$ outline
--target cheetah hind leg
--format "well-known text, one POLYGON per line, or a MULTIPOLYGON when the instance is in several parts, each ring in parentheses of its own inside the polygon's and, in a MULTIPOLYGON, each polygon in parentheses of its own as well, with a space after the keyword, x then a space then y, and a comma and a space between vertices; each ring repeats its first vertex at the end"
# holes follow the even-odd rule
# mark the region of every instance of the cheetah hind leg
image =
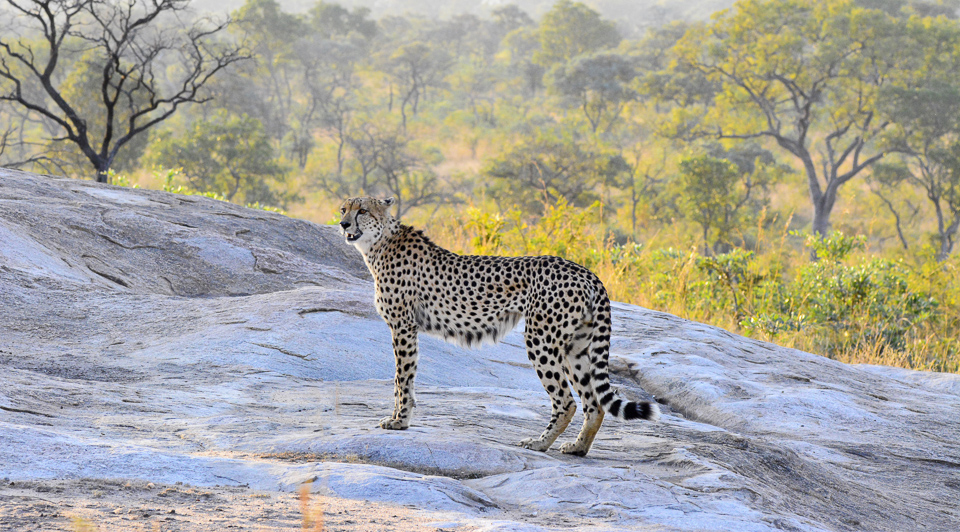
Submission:
POLYGON ((589 352, 591 341, 593 322, 587 322, 579 326, 566 350, 566 355, 563 361, 565 370, 580 398, 584 417, 583 425, 576 441, 563 443, 559 449, 562 453, 580 456, 585 456, 589 450, 603 421, 604 413, 590 380, 592 372, 589 352))
POLYGON ((528 357, 536 370, 541 382, 551 399, 552 412, 550 421, 542 434, 537 438, 527 438, 519 442, 520 446, 532 450, 544 452, 549 449, 556 439, 566 428, 574 416, 576 409, 576 404, 562 370, 562 360, 557 356, 559 349, 548 346, 541 335, 537 342, 533 342, 532 325, 528 324, 524 334, 528 348, 528 357))

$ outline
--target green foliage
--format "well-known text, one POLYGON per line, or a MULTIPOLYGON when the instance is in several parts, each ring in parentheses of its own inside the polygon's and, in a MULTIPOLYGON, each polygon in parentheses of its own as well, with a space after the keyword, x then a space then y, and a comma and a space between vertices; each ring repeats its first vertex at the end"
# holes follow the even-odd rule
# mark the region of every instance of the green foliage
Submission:
POLYGON ((370 14, 370 9, 365 7, 357 7, 350 11, 336 3, 328 3, 321 0, 309 9, 309 23, 312 30, 321 38, 330 39, 340 36, 346 36, 354 32, 368 40, 377 35, 378 29, 376 23, 368 18, 370 14))
POLYGON ((496 255, 502 253, 504 238, 502 233, 507 223, 500 214, 487 212, 472 206, 467 212, 466 228, 474 234, 471 240, 471 252, 480 255, 496 255))
POLYGON ((829 238, 807 237, 806 244, 821 260, 796 267, 791 280, 760 273, 751 255, 740 252, 701 260, 701 268, 716 276, 731 292, 739 323, 747 332, 760 333, 773 337, 791 332, 810 335, 813 350, 839 357, 858 352, 903 351, 931 320, 941 319, 940 304, 930 292, 917 289, 918 273, 901 261, 867 257, 851 259, 853 252, 864 250, 865 238, 834 233, 829 238), (737 304, 738 295, 746 304, 737 304))
MULTIPOLYGON (((851 237, 840 233, 835 233, 827 237, 819 238, 808 235, 806 237, 805 245, 812 250, 815 256, 821 261, 827 263, 838 263, 850 255, 852 251, 865 249, 866 243, 866 239, 861 235, 851 237)), ((800 235, 795 232, 794 235, 800 235)))
POLYGON ((620 42, 621 38, 615 27, 611 22, 601 19, 600 15, 584 4, 567 0, 558 0, 542 18, 538 30, 541 49, 534 54, 533 62, 547 69, 555 65, 565 63, 580 55, 614 47, 620 42))
MULTIPOLYGON (((708 151, 726 158, 703 155, 681 159, 679 166, 680 175, 675 185, 677 194, 676 205, 682 214, 699 225, 701 229, 705 255, 711 254, 710 250, 719 251, 727 250, 734 244, 736 233, 760 217, 767 204, 768 185, 780 178, 781 169, 775 165, 769 153, 754 146, 746 145, 728 152, 718 145, 709 147, 708 151)), ((739 239, 743 245, 742 233, 739 239)))
POLYGON ((125 187, 130 188, 139 188, 139 184, 132 184, 128 176, 123 174, 118 174, 112 169, 108 171, 108 180, 110 184, 117 186, 125 187))
POLYGON ((876 119, 880 91, 903 75, 901 62, 906 52, 900 37, 904 33, 903 22, 878 10, 861 8, 852 0, 829 0, 821 2, 798 0, 743 0, 708 25, 691 27, 673 49, 680 75, 698 71, 719 89, 708 98, 689 97, 692 108, 675 111, 670 131, 679 136, 712 136, 723 139, 770 139, 780 149, 792 155, 805 172, 813 210, 813 233, 827 235, 839 188, 865 171, 888 152, 875 142, 891 123, 876 119))
MULTIPOLYGON (((296 15, 284 12, 279 3, 274 0, 247 0, 242 7, 237 10, 234 15, 240 25, 249 35, 258 37, 256 45, 265 46, 270 41, 290 43, 306 34, 307 28, 302 18, 296 15)), ((323 10, 323 5, 319 4, 314 8, 323 10)))
MULTIPOLYGON (((107 124, 107 118, 103 112, 103 104, 98 98, 90 97, 101 92, 103 71, 110 60, 102 50, 94 48, 86 51, 73 63, 74 67, 65 77, 61 86, 62 96, 73 105, 75 111, 81 116, 94 117, 87 124, 89 133, 95 138, 102 138, 108 125, 115 131, 130 119, 133 112, 149 105, 150 94, 145 90, 135 91, 130 95, 133 101, 128 105, 120 107, 113 115, 111 124, 107 124)), ((117 172, 127 172, 136 168, 148 142, 148 135, 142 134, 131 139, 117 154, 110 167, 117 172)), ((64 145, 59 141, 51 141, 50 149, 62 152, 60 156, 79 168, 85 164, 85 156, 75 144, 64 145)), ((125 62, 115 67, 126 70, 131 69, 131 65, 125 62)))
MULTIPOLYGON (((163 179, 163 183, 162 190, 166 192, 184 195, 196 195, 220 201, 229 201, 223 195, 213 191, 202 192, 190 189, 175 183, 183 178, 183 168, 165 168, 157 166, 152 171, 153 177, 163 179)), ((256 209, 283 214, 287 214, 283 209, 268 205, 263 205, 258 202, 244 204, 246 207, 256 209)), ((133 188, 138 188, 135 184, 133 188)), ((125 184, 124 186, 129 186, 129 184, 125 184)))
POLYGON ((323 170, 317 183, 336 197, 343 197, 360 194, 391 196, 397 197, 397 212, 401 215, 416 207, 435 202, 442 196, 438 177, 432 166, 443 161, 443 154, 430 144, 412 142, 401 126, 376 126, 371 122, 344 135, 344 152, 350 155, 336 169, 323 170))
POLYGON ((599 200, 597 192, 603 186, 613 182, 621 174, 630 170, 620 154, 610 150, 591 146, 577 138, 567 130, 554 130, 540 129, 535 135, 523 139, 501 155, 490 159, 482 172, 494 179, 491 189, 492 194, 509 202, 522 205, 526 209, 535 212, 545 212, 560 199, 571 204, 584 207, 599 200))
POLYGON ((159 136, 152 145, 148 160, 157 165, 166 165, 182 168, 182 175, 190 189, 202 193, 211 193, 222 196, 228 201, 236 200, 242 203, 256 203, 273 206, 283 206, 291 198, 281 188, 286 176, 286 170, 275 158, 273 149, 259 121, 246 116, 232 116, 221 110, 209 120, 196 121, 185 131, 178 136, 167 132, 159 136))
POLYGON ((431 89, 440 89, 446 86, 444 79, 445 75, 453 64, 453 58, 445 49, 420 41, 415 41, 400 46, 390 54, 385 63, 387 71, 391 73, 396 81, 400 91, 400 97, 399 107, 402 117, 404 127, 406 127, 407 119, 406 109, 409 107, 413 115, 417 115, 421 100, 426 100, 431 89))
POLYGON ((13 166, 32 165, 60 170, 85 166, 94 172, 98 182, 107 182, 110 168, 132 165, 143 147, 144 134, 177 113, 186 104, 205 101, 204 86, 221 71, 243 58, 238 46, 219 40, 226 26, 206 18, 187 23, 181 15, 188 3, 180 1, 142 2, 34 2, 22 3, 9 2, 11 9, 0 10, 4 28, 17 28, 0 35, 0 98, 3 123, 20 124, 7 126, 0 139, 0 156, 11 142, 25 159, 13 162, 13 166))
POLYGON ((880 114, 892 125, 881 140, 896 156, 873 174, 874 191, 894 214, 898 224, 898 232, 905 248, 908 244, 901 230, 901 214, 909 207, 899 200, 915 190, 928 200, 929 211, 936 223, 934 238, 939 260, 944 261, 953 250, 960 225, 960 109, 960 91, 956 88, 960 80, 960 26, 945 18, 922 18, 914 16, 908 19, 901 46, 906 49, 901 83, 881 91, 880 114))
POLYGON ((543 87, 543 78, 546 68, 533 60, 541 48, 537 29, 527 26, 521 26, 506 35, 502 42, 503 51, 500 56, 507 64, 512 74, 520 80, 520 85, 524 91, 524 95, 529 97, 537 93, 543 87))
POLYGON ((594 54, 579 56, 565 65, 560 65, 552 71, 552 87, 574 106, 580 108, 589 122, 593 133, 603 126, 601 131, 609 131, 620 117, 627 103, 637 98, 638 94, 631 84, 638 74, 630 59, 624 55, 612 52, 602 52, 594 54))
POLYGON ((588 267, 594 266, 598 260, 595 251, 589 248, 580 248, 584 235, 590 233, 589 227, 598 221, 598 213, 600 209, 600 203, 596 202, 581 211, 569 205, 563 197, 554 204, 548 205, 544 215, 534 224, 516 227, 516 230, 521 234, 524 245, 523 255, 554 255, 572 259, 588 267))
POLYGON ((680 197, 678 204, 682 212, 701 226, 705 248, 704 253, 709 254, 710 231, 712 227, 718 234, 717 242, 726 241, 729 237, 729 232, 738 225, 735 217, 739 201, 734 192, 736 181, 740 176, 736 166, 727 161, 707 156, 691 157, 680 162, 680 197))
POLYGON ((475 207, 467 209, 465 226, 472 234, 470 252, 478 254, 553 255, 576 261, 589 267, 598 264, 598 255, 595 249, 582 246, 585 235, 592 233, 591 228, 597 220, 600 203, 595 203, 584 209, 574 208, 561 197, 557 202, 547 205, 544 214, 533 223, 527 222, 521 210, 512 210, 503 215, 489 213, 475 207))
POLYGON ((795 313, 805 315, 810 325, 820 328, 822 348, 829 352, 854 350, 875 346, 881 349, 901 350, 905 348, 908 336, 918 325, 935 316, 938 304, 932 294, 911 289, 910 282, 911 271, 902 263, 880 258, 866 258, 847 265, 843 262, 853 250, 864 248, 864 238, 851 238, 837 233, 826 239, 809 237, 807 242, 821 260, 800 267, 792 290, 795 313))
POLYGON ((734 311, 735 317, 738 321, 742 320, 744 312, 739 294, 745 283, 754 284, 762 278, 759 276, 751 275, 749 266, 755 256, 753 252, 736 249, 730 252, 711 257, 707 256, 697 258, 696 264, 698 269, 709 276, 713 282, 712 286, 728 290, 734 311))

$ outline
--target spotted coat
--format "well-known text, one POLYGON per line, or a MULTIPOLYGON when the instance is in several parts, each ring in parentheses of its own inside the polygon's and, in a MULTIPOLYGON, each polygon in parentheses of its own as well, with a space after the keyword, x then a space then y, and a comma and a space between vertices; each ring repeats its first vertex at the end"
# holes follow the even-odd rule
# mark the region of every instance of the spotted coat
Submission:
POLYGON ((660 415, 656 403, 625 401, 610 384, 607 370, 611 328, 610 302, 602 283, 591 271, 575 263, 553 256, 517 257, 461 256, 435 245, 423 233, 399 222, 388 210, 394 199, 382 200, 367 197, 346 199, 341 206, 341 226, 347 241, 359 249, 375 281, 375 307, 391 329, 396 365, 394 414, 380 421, 382 429, 404 429, 409 426, 415 404, 414 383, 418 360, 418 332, 424 332, 467 347, 497 342, 524 318, 527 354, 552 402, 552 415, 546 430, 537 438, 524 439, 519 445, 545 452, 568 425, 577 409, 569 384, 581 398, 585 421, 576 441, 563 444, 560 451, 583 456, 588 452, 606 413, 624 419, 656 420, 660 415))

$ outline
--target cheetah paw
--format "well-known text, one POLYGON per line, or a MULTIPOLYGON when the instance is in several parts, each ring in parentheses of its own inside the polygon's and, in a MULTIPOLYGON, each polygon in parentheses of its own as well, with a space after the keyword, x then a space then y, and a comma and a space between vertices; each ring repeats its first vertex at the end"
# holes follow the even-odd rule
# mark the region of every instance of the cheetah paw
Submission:
POLYGON ((549 448, 549 444, 539 439, 529 438, 519 441, 518 445, 524 448, 542 452, 544 452, 549 448))
POLYGON ((381 419, 379 423, 380 428, 390 430, 404 430, 408 428, 409 422, 404 420, 398 419, 391 417, 386 417, 381 419))
POLYGON ((585 456, 588 450, 584 449, 575 442, 568 442, 561 445, 559 449, 561 453, 569 454, 577 456, 585 456))

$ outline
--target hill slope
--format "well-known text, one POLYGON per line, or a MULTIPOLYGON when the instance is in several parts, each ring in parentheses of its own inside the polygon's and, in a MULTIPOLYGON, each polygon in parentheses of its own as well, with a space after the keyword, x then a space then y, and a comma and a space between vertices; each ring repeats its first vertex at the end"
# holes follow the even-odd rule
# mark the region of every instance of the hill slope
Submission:
MULTIPOLYGON (((334 229, 203 198, 121 188, 0 170, 0 479, 0 529, 50 529, 80 515, 109 529, 158 521, 166 531, 255 526, 298 528, 299 510, 291 494, 306 480, 327 502, 327 524, 338 529, 576 530, 954 530, 960 518, 956 504, 960 486, 960 380, 957 376, 843 364, 633 306, 616 304, 612 367, 616 383, 632 398, 657 397, 666 413, 659 424, 606 421, 588 458, 528 451, 512 444, 543 429, 549 412, 548 400, 526 359, 518 331, 498 346, 470 352, 423 338, 418 411, 411 430, 391 433, 373 427, 391 406, 393 363, 388 330, 372 309, 372 283, 357 253, 344 244, 334 229)), ((575 437, 577 418, 560 441, 575 437)))

